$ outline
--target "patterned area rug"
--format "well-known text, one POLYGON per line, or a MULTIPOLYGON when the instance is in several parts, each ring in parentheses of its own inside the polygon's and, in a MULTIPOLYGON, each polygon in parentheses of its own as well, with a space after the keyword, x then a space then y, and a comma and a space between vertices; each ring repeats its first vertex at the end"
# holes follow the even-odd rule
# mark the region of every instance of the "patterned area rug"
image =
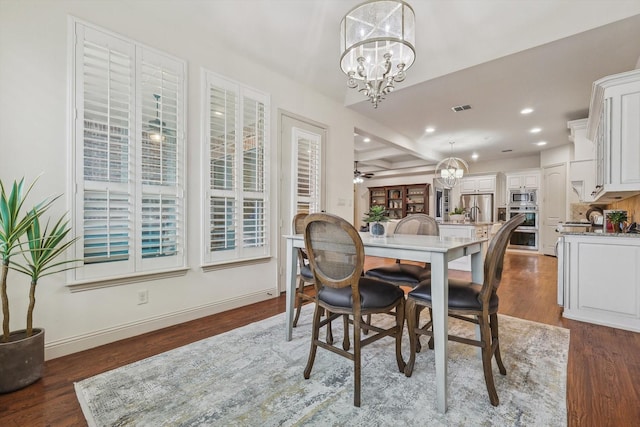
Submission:
MULTIPOLYGON (((449 342, 449 410, 444 416, 435 410, 434 355, 427 347, 417 357, 412 378, 407 378, 396 369, 393 339, 385 338, 364 348, 362 352, 362 407, 353 407, 353 364, 346 359, 319 348, 310 380, 304 380, 303 373, 310 345, 311 305, 306 305, 291 342, 284 342, 284 315, 280 315, 100 374, 75 384, 76 392, 89 426, 288 426, 311 425, 387 426, 392 425, 469 426, 566 426, 566 372, 569 337, 569 330, 500 315, 501 350, 508 375, 500 376, 494 361, 494 375, 500 402, 498 407, 491 406, 485 387, 482 367, 477 348, 453 342, 449 342)), ((450 318, 450 332, 466 330, 473 336, 473 326, 450 318)), ((340 322, 333 322, 334 337, 338 340, 342 335, 340 322)), ((408 359, 408 338, 403 353, 408 359)))

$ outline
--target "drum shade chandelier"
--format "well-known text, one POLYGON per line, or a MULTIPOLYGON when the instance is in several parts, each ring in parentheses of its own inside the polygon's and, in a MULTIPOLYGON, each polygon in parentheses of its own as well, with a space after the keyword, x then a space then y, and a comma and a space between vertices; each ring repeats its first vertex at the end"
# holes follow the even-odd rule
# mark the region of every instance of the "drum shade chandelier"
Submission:
POLYGON ((445 188, 450 189, 456 186, 464 175, 465 171, 468 172, 468 164, 462 159, 453 156, 453 147, 454 141, 450 142, 451 148, 451 156, 439 162, 436 167, 436 180, 445 188))
POLYGON ((349 11, 341 23, 340 38, 341 56, 340 65, 342 70, 348 77, 347 84, 348 88, 357 88, 366 95, 376 108, 381 100, 394 89, 394 83, 403 81, 406 76, 405 71, 410 68, 415 59, 415 15, 413 9, 406 2, 398 0, 374 0, 362 4, 349 11))

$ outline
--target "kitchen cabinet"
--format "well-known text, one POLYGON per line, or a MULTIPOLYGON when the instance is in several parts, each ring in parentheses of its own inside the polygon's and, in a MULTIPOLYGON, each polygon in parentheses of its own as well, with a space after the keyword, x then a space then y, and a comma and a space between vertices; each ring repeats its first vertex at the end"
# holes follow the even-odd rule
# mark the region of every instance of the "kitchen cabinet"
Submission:
POLYGON ((510 190, 538 189, 540 182, 540 171, 528 171, 530 172, 518 173, 507 173, 506 175, 507 189, 510 190))
POLYGON ((469 176, 465 177, 460 180, 460 190, 461 194, 480 193, 495 193, 496 189, 496 175, 487 175, 485 176, 469 176))
MULTIPOLYGON (((481 238, 488 238, 491 225, 489 224, 478 224, 466 223, 451 224, 441 223, 439 226, 440 236, 447 237, 481 238)), ((449 269, 461 270, 466 271, 471 271, 471 256, 465 256, 449 262, 449 269)), ((484 260, 488 246, 488 241, 484 246, 482 255, 484 260)))
POLYGON ((640 235, 617 235, 576 233, 563 235, 558 242, 558 303, 564 306, 563 317, 623 329, 640 332, 640 235))
POLYGON ((589 117, 587 124, 587 138, 594 142, 595 156, 595 186, 592 190, 594 200, 601 202, 610 202, 640 194, 640 124, 640 69, 605 77, 593 83, 589 117))
POLYGON ((378 187, 369 187, 370 206, 378 205, 385 206, 390 219, 399 219, 413 213, 424 213, 429 214, 429 184, 413 184, 409 185, 405 185, 378 187))

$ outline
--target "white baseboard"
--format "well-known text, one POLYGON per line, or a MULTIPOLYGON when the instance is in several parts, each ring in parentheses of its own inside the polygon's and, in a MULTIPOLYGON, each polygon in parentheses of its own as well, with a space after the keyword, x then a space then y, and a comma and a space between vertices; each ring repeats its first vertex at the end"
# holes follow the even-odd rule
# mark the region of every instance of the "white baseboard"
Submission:
POLYGON ((272 298, 274 297, 274 290, 269 288, 243 296, 157 316, 85 334, 45 343, 45 360, 53 359, 92 348, 160 329, 211 315, 272 298))

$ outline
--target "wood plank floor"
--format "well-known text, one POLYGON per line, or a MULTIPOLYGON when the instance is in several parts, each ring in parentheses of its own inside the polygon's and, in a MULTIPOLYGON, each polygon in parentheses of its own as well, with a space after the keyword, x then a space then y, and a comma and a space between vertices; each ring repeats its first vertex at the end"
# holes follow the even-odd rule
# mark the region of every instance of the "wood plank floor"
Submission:
MULTIPOLYGON (((552 257, 514 253, 507 253, 500 294, 500 313, 571 329, 567 390, 568 421, 570 426, 634 426, 640 424, 640 334, 565 319, 561 318, 561 310, 556 304, 556 259, 552 257)), ((0 425, 25 427, 40 426, 86 426, 73 387, 74 382, 147 357, 284 312, 285 300, 281 297, 215 315, 46 362, 44 378, 23 390, 0 396, 0 425)), ((367 258, 367 268, 391 261, 375 258, 367 258)), ((468 277, 468 273, 450 271, 452 276, 468 277)))

